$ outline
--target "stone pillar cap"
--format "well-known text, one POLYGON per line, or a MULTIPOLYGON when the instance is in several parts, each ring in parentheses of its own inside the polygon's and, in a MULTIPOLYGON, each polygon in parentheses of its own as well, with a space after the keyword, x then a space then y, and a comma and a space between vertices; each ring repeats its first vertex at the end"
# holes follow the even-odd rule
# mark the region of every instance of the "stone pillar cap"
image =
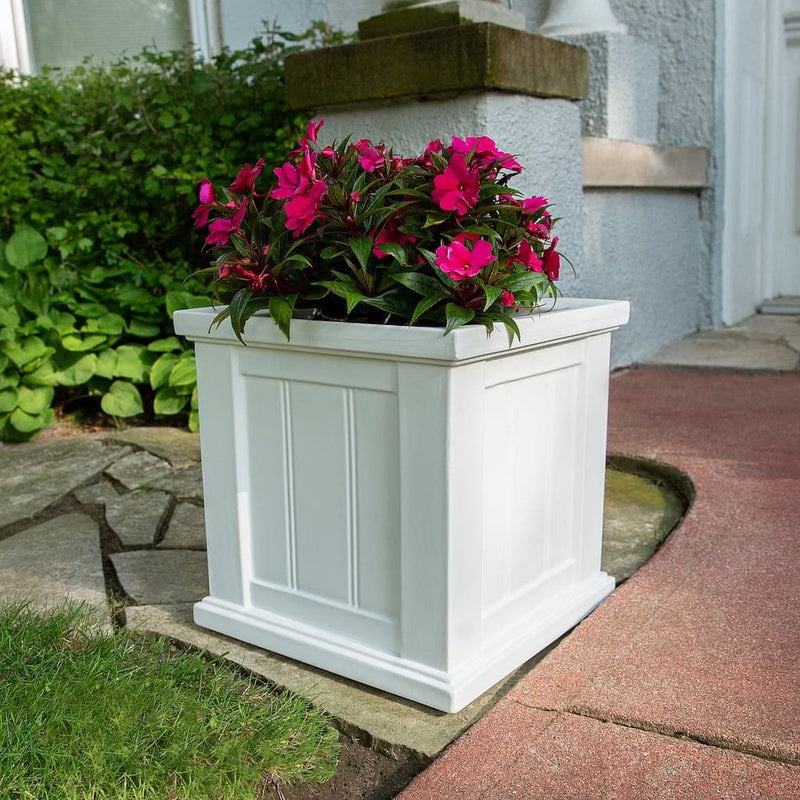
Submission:
POLYGON ((588 90, 588 52, 581 47, 489 23, 460 25, 294 53, 285 58, 287 99, 290 108, 316 110, 340 106, 460 94, 479 91, 502 91, 542 97, 556 97, 574 100, 586 98, 588 90))

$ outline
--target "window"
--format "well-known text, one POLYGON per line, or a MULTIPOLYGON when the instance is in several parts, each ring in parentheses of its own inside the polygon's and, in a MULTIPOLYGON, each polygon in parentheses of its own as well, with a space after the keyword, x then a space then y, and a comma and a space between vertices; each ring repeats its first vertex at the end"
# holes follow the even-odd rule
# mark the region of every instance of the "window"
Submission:
POLYGON ((4 66, 15 68, 24 73, 35 73, 45 65, 69 68, 75 67, 91 54, 96 61, 107 61, 125 53, 134 54, 150 44, 160 50, 180 49, 191 42, 207 57, 219 49, 215 0, 0 0, 0 59, 4 66))

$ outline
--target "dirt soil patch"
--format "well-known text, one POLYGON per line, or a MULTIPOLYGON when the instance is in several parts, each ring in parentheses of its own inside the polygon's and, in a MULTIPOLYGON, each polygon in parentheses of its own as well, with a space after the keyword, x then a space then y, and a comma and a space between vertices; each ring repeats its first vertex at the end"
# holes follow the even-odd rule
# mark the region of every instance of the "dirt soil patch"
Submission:
POLYGON ((425 765, 416 759, 395 760, 381 754, 345 735, 340 735, 342 749, 336 773, 332 779, 323 784, 307 783, 289 786, 266 776, 257 800, 392 800, 425 765))

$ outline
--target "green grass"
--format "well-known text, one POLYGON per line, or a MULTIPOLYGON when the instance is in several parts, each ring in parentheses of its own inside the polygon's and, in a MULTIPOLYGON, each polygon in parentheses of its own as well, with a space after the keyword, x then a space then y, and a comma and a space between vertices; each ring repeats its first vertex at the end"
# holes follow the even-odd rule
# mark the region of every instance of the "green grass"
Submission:
POLYGON ((220 660, 210 662, 199 653, 179 650, 167 640, 133 636, 125 632, 104 636, 86 608, 69 605, 40 616, 23 604, 0 607, 0 800, 235 800, 254 797, 260 778, 267 772, 289 783, 327 780, 335 770, 339 749, 337 733, 310 704, 288 693, 277 694, 247 678, 234 667, 220 660))

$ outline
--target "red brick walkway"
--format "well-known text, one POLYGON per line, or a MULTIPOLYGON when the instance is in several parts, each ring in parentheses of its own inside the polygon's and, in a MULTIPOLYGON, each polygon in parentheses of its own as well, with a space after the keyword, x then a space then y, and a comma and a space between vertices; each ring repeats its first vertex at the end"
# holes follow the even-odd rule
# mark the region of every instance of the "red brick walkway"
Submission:
POLYGON ((698 495, 686 519, 657 555, 575 630, 502 701, 400 795, 401 800, 618 798, 628 800, 739 798, 800 799, 800 374, 708 374, 639 368, 612 377, 609 451, 644 456, 673 464, 691 475, 698 495))

